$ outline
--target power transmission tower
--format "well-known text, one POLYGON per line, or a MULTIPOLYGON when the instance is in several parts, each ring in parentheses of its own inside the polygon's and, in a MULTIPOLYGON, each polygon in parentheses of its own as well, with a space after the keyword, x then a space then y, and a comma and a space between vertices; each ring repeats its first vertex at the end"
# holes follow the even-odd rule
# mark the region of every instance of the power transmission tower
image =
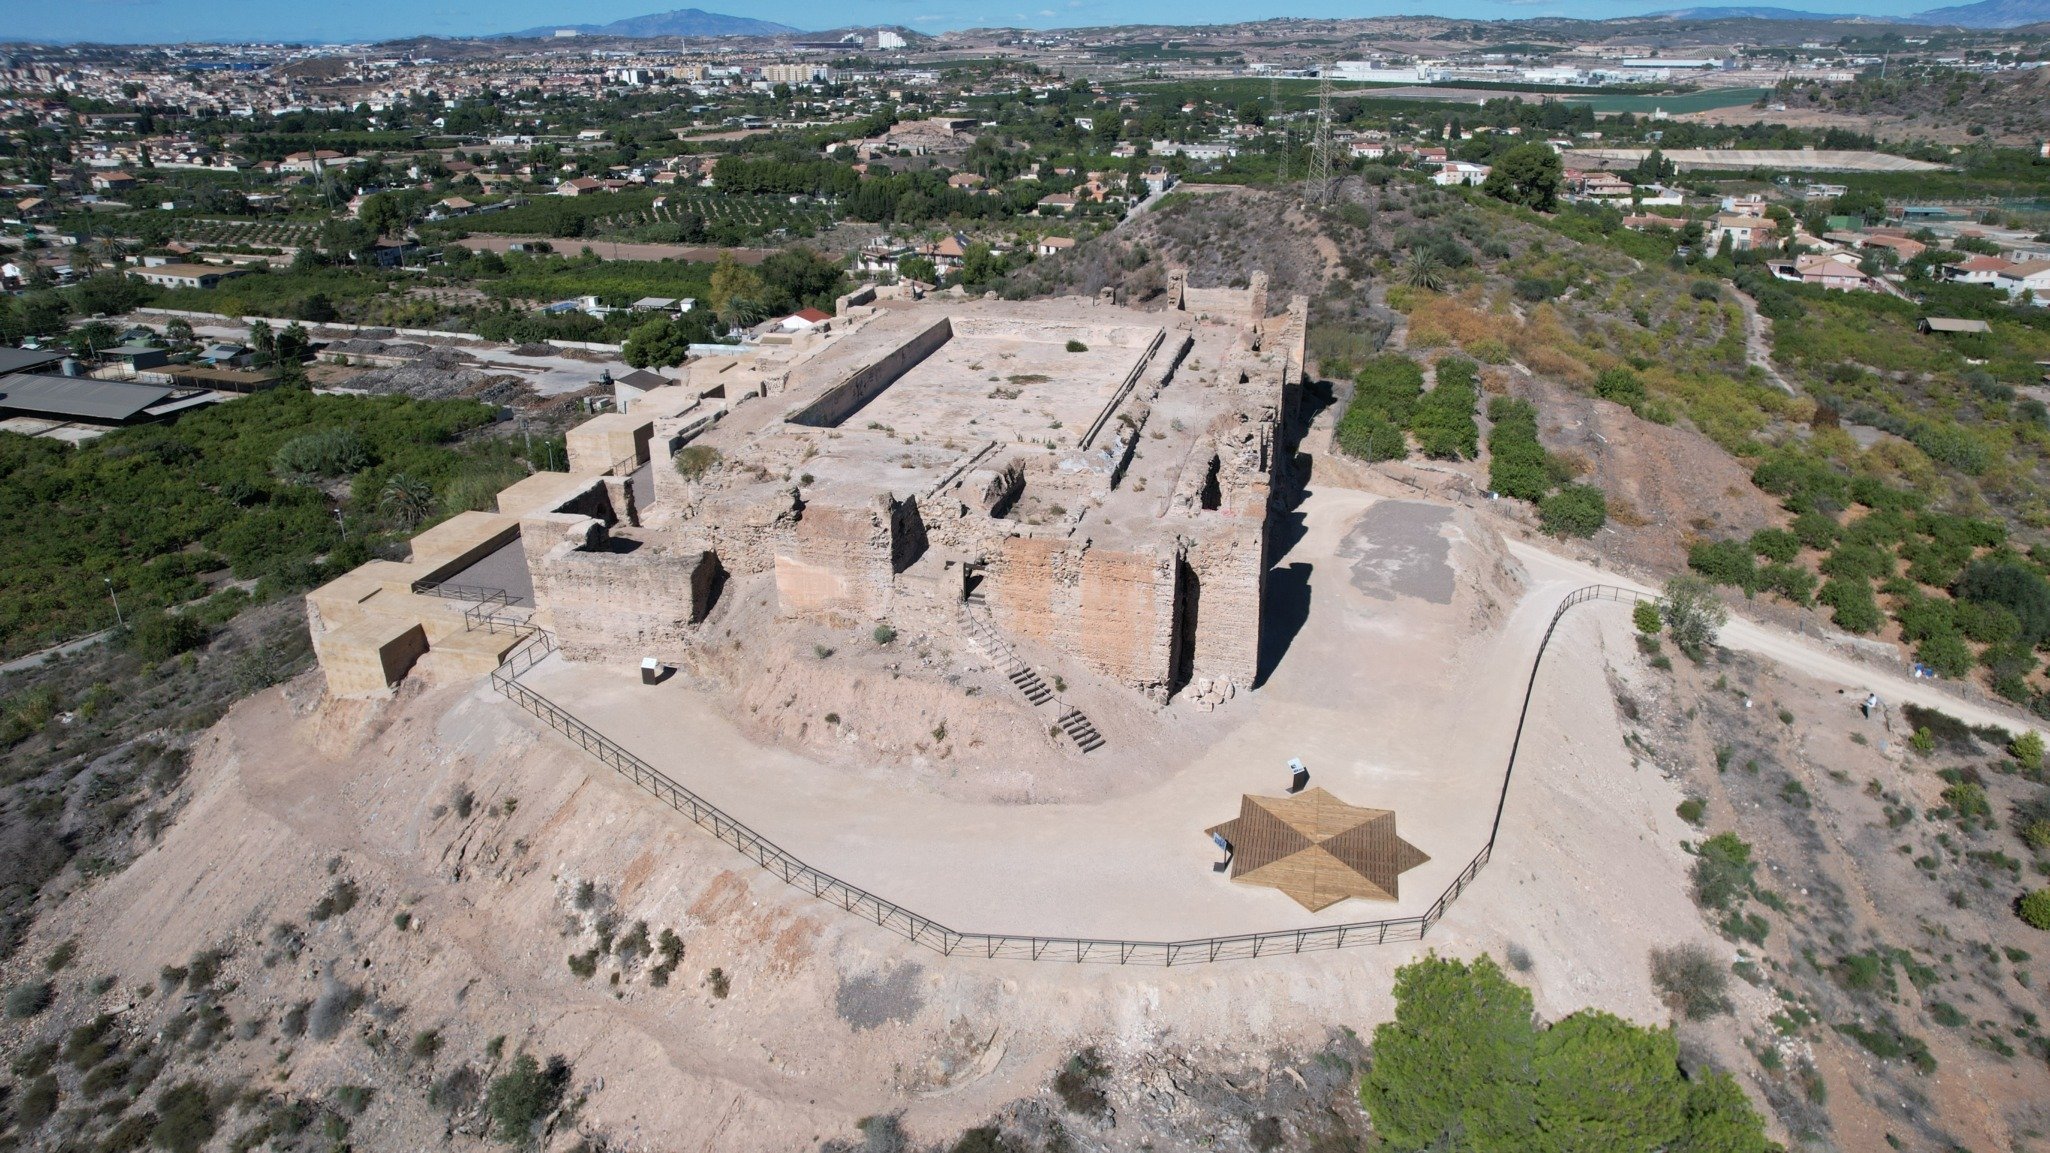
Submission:
POLYGON ((1332 90, 1329 65, 1319 67, 1318 109, 1309 168, 1304 186, 1304 202, 1309 203, 1321 203, 1330 196, 1332 175, 1330 102, 1332 90))

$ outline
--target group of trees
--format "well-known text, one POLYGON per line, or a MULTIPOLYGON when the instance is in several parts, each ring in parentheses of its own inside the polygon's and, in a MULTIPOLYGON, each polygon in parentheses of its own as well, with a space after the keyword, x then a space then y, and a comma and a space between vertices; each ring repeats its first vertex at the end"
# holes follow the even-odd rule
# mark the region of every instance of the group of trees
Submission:
POLYGON ((1643 1027, 1604 1012, 1584 1009, 1547 1026, 1536 1021, 1531 995, 1485 955, 1470 963, 1433 955, 1397 970, 1394 1019, 1375 1029, 1369 1067, 1358 1092, 1378 1137, 1396 1151, 1463 1150, 1473 1153, 1570 1153, 1587 1149, 1611 1153, 1770 1153, 1778 1148, 1764 1134, 1763 1123, 1734 1079, 1721 1071, 1689 1075, 1680 1068, 1677 1042, 1670 1030, 1643 1027))
POLYGON ((13 654, 109 625, 106 577, 131 615, 174 608, 207 595, 199 575, 221 569, 258 582, 264 593, 294 591, 368 558, 381 535, 396 528, 378 502, 389 481, 400 476, 433 488, 438 506, 453 512, 477 499, 470 476, 506 484, 526 471, 501 440, 455 448, 457 435, 490 422, 492 410, 478 402, 319 396, 304 389, 282 388, 186 414, 178 423, 121 429, 77 448, 45 439, 0 435, 0 484, 12 497, 0 505, 0 652, 13 654), (348 479, 350 496, 339 503, 307 478, 348 479))
POLYGON ((1875 592, 1887 596, 1904 643, 1914 646, 1916 658, 1943 676, 1963 677, 1982 667, 1996 693, 2050 711, 2050 698, 2035 693, 2028 679, 2040 666, 2039 652, 2050 644, 2050 580, 2037 557, 2014 550, 2000 522, 1930 509, 1923 493, 1893 487, 1873 476, 1848 477, 1822 462, 1784 450, 1763 460, 1752 475, 1757 486, 1780 497, 1794 517, 1788 528, 1759 530, 1747 539, 1700 542, 1690 548, 1689 567, 1707 579, 1752 594, 1769 590, 1799 605, 1816 601, 1830 608, 1835 625, 1852 633, 1875 633, 1887 620, 1875 592), (1847 520, 1844 509, 1863 505, 1865 514, 1847 520))

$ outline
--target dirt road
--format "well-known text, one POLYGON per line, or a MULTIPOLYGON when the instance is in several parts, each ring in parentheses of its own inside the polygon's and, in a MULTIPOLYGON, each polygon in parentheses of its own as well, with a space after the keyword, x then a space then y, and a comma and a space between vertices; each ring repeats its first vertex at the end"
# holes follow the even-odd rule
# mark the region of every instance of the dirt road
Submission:
MULTIPOLYGON (((1941 710, 1974 726, 1994 726, 2015 732, 2030 729, 2050 734, 2043 724, 2017 711, 1970 702, 1942 687, 1940 683, 1883 671, 1778 629, 1733 615, 1721 632, 1718 642, 1726 647, 1762 655, 1799 674, 1836 683, 1851 690, 1876 692, 1888 704, 1907 702, 1941 710)), ((1510 551, 1537 577, 1574 573, 1586 583, 1606 583, 1652 594, 1657 590, 1611 571, 1550 553, 1528 542, 1510 540, 1510 551)))

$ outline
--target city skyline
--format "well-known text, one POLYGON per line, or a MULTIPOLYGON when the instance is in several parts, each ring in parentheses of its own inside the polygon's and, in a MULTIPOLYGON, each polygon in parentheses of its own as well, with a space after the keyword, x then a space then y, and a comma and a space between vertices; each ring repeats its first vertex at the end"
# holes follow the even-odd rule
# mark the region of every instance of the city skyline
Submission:
MULTIPOLYGON (((566 7, 529 0, 493 5, 454 4, 427 8, 385 0, 319 9, 259 4, 249 0, 84 0, 77 4, 16 13, 6 37, 19 41, 131 44, 198 42, 363 42, 419 36, 494 36, 550 25, 598 24, 664 11, 660 4, 623 0, 566 7)), ((998 6, 943 0, 869 0, 833 11, 851 17, 829 27, 897 26, 928 33, 975 27, 1071 28, 1137 24, 1205 25, 1278 18, 1353 19, 1386 16, 1429 16, 1486 21, 1549 18, 1601 20, 1645 15, 1684 6, 1658 0, 1573 4, 1558 0, 1478 0, 1445 7, 1404 0, 1333 6, 1311 0, 1257 13, 1216 0, 1188 4, 1157 0, 1034 0, 998 6)), ((718 14, 772 21, 812 31, 827 28, 818 19, 763 0, 735 0, 705 9, 718 14)), ((1900 17, 1928 7, 1920 3, 1845 5, 1838 0, 1787 5, 1799 10, 1847 16, 1900 17)))

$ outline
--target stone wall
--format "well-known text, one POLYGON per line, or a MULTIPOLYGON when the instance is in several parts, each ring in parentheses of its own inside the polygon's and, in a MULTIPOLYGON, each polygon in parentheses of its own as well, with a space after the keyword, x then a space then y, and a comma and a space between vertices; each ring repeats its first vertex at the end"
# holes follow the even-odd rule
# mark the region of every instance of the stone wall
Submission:
POLYGON ((1174 557, 1149 550, 1127 552, 1093 548, 1085 541, 1014 535, 1003 539, 991 559, 984 585, 992 616, 1001 630, 1074 655, 1103 675, 1161 697, 1167 691, 1174 596, 1174 557))
POLYGON ((620 462, 630 459, 637 463, 648 460, 652 426, 651 421, 637 414, 608 413, 596 417, 568 431, 565 438, 569 470, 574 473, 604 472, 620 462))
POLYGON ((774 561, 780 610, 786 614, 877 618, 887 612, 897 546, 895 503, 885 494, 864 505, 849 507, 819 503, 807 504, 774 561))
POLYGON ((942 318, 877 360, 859 370, 786 418, 791 423, 816 427, 837 427, 900 378, 953 338, 953 329, 950 319, 942 318))
POLYGON ((700 542, 683 539, 656 539, 636 542, 630 549, 622 538, 609 538, 592 548, 580 548, 567 539, 528 559, 537 602, 545 607, 559 646, 570 659, 599 660, 652 656, 676 661, 690 642, 692 628, 709 611, 723 575, 715 555, 700 542))

